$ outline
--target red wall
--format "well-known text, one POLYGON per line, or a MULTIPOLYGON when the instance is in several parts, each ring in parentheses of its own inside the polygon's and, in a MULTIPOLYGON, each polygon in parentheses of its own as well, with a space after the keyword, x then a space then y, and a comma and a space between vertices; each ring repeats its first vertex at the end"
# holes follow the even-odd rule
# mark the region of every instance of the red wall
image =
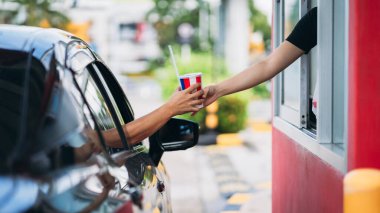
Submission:
POLYGON ((380 129, 380 11, 380 1, 376 0, 350 0, 349 31, 349 96, 348 118, 349 122, 348 129, 348 170, 361 167, 371 167, 380 168, 380 141, 379 137, 380 129))
POLYGON ((339 213, 343 211, 343 184, 342 186, 343 174, 333 168, 301 146, 295 143, 284 134, 275 128, 273 129, 272 158, 272 182, 273 186, 272 191, 272 213, 279 213, 339 213))

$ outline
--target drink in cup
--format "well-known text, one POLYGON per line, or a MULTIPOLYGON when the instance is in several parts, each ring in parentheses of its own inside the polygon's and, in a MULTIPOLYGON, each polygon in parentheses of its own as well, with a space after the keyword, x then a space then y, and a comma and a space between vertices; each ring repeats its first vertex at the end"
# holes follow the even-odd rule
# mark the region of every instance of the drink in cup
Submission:
MULTIPOLYGON (((202 73, 189 73, 191 74, 187 74, 179 76, 179 80, 181 85, 181 90, 185 90, 186 89, 192 85, 198 83, 202 84, 202 73)), ((202 89, 202 86, 199 86, 194 92, 198 91, 202 89)), ((199 105, 196 107, 202 108, 203 106, 203 104, 199 105)))
MULTIPOLYGON (((192 85, 199 83, 201 84, 202 80, 202 73, 195 73, 187 74, 180 76, 178 70, 175 59, 173 51, 171 46, 169 44, 168 48, 170 53, 172 63, 178 79, 180 84, 181 90, 185 90, 186 89, 192 85)), ((191 92, 195 92, 198 91, 202 89, 202 86, 199 86, 198 88, 191 92)), ((203 106, 203 104, 199 105, 197 105, 198 108, 202 108, 203 106)), ((201 98, 202 97, 198 98, 201 99, 201 98)))

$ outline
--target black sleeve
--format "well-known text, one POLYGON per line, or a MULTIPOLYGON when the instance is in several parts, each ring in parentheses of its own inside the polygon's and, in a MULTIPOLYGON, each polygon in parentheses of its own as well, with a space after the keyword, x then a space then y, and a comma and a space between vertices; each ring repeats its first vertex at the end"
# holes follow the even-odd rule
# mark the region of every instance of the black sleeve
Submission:
POLYGON ((291 33, 286 39, 288 41, 294 45, 301 49, 307 54, 317 43, 317 7, 312 8, 307 14, 304 15, 296 25, 291 33))

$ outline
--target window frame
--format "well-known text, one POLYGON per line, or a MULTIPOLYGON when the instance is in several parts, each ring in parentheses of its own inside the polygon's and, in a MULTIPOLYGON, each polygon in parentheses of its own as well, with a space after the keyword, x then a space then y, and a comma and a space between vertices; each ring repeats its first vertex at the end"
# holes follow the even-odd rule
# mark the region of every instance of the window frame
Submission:
MULTIPOLYGON (((308 107, 308 90, 308 72, 307 72, 310 59, 309 55, 304 55, 295 61, 295 62, 299 61, 299 65, 300 79, 298 79, 300 84, 299 97, 299 103, 298 110, 292 108, 283 104, 284 100, 284 83, 286 69, 278 75, 278 88, 277 88, 279 96, 278 97, 280 101, 280 105, 277 111, 280 116, 287 121, 293 125, 299 128, 306 128, 307 111, 308 107)), ((274 37, 278 36, 274 43, 276 47, 287 38, 284 37, 285 15, 285 1, 281 1, 277 3, 280 4, 277 14, 281 14, 277 18, 279 25, 277 25, 277 33, 274 37)), ((309 6, 308 1, 300 1, 299 15, 299 19, 308 12, 309 6)))
POLYGON ((120 85, 113 74, 112 73, 103 63, 97 62, 93 64, 98 68, 98 69, 109 89, 111 94, 114 98, 117 105, 120 111, 125 124, 126 124, 134 120, 134 112, 132 107, 129 101, 120 85))
MULTIPOLYGON (((348 35, 347 31, 348 21, 348 5, 347 0, 344 2, 318 0, 318 44, 316 47, 319 90, 317 131, 316 134, 307 129, 307 120, 302 124, 302 118, 308 118, 309 96, 310 73, 308 72, 310 64, 310 55, 303 55, 301 59, 301 70, 300 113, 292 116, 297 116, 300 120, 299 125, 288 118, 289 114, 283 109, 282 102, 282 73, 274 78, 273 83, 273 99, 274 103, 273 112, 273 126, 277 129, 283 132, 294 141, 302 146, 335 168, 342 172, 347 172, 346 156, 347 154, 347 121, 347 65, 348 61, 347 52, 348 48, 347 39, 348 35), (333 72, 337 65, 341 68, 339 72, 343 72, 344 78, 343 85, 339 85, 333 84, 334 76, 333 72), (334 24, 338 25, 344 20, 344 38, 343 44, 336 45, 338 39, 342 39, 336 28, 334 28, 334 24), (344 87, 344 100, 340 99, 337 105, 334 104, 334 95, 337 95, 337 89, 344 87), (345 13, 344 19, 337 20, 336 13, 345 13), (344 53, 340 61, 333 60, 337 55, 344 53), (344 113, 338 112, 344 108, 344 113)), ((284 0, 275 0, 273 19, 273 46, 278 47, 283 40, 284 16, 284 0)), ((305 2, 308 4, 301 4, 301 12, 310 9, 310 0, 299 0, 300 2, 305 2)))
POLYGON ((117 130, 119 134, 123 147, 123 149, 128 150, 130 150, 130 147, 125 136, 121 123, 117 115, 116 111, 112 102, 106 89, 102 83, 98 75, 98 74, 94 68, 94 62, 86 66, 87 70, 88 68, 88 73, 93 79, 100 92, 103 97, 106 104, 110 111, 110 113, 115 124, 117 130))
MULTIPOLYGON (((129 101, 120 85, 113 74, 106 65, 99 61, 95 61, 97 62, 92 63, 92 67, 93 71, 97 76, 101 75, 102 79, 101 80, 98 76, 99 84, 103 87, 105 92, 108 96, 112 96, 115 102, 115 105, 112 104, 113 107, 117 107, 121 115, 121 118, 124 125, 134 120, 134 112, 132 107, 129 101), (107 89, 104 88, 105 85, 109 88, 107 89), (96 68, 98 71, 97 73, 96 68)), ((134 150, 138 149, 143 144, 140 142, 131 146, 127 142, 129 149, 134 150)), ((118 121, 121 126, 120 120, 118 121)), ((111 102, 113 101, 109 100, 111 104, 111 102)))

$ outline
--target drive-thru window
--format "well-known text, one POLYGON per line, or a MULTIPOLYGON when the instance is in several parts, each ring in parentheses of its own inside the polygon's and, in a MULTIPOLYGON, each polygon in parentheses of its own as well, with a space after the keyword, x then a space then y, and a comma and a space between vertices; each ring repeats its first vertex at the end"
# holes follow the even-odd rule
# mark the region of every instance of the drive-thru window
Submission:
POLYGON ((345 125, 347 106, 346 102, 347 98, 347 29, 346 16, 347 6, 345 1, 290 0, 275 0, 274 4, 273 31, 273 44, 275 48, 285 40, 301 17, 314 7, 318 7, 317 45, 309 53, 305 54, 277 76, 274 81, 274 126, 304 147, 340 171, 345 171, 345 125))

